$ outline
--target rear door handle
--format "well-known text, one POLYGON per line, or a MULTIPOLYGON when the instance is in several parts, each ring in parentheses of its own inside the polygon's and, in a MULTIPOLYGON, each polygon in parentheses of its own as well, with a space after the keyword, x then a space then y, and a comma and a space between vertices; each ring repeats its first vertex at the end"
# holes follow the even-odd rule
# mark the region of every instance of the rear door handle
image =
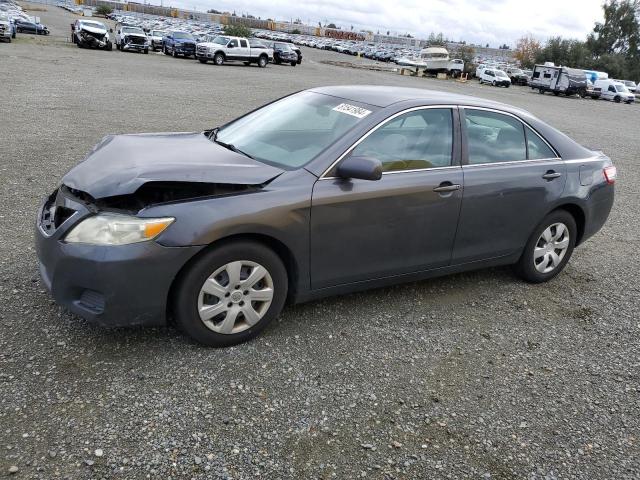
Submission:
POLYGON ((434 192, 443 193, 455 191, 460 189, 462 185, 456 184, 451 184, 448 182, 442 182, 444 183, 439 186, 434 188, 433 190, 434 192))
POLYGON ((542 174, 542 178, 549 181, 557 178, 563 175, 562 174, 562 173, 557 172, 550 170, 551 171, 547 171, 543 176, 542 174))

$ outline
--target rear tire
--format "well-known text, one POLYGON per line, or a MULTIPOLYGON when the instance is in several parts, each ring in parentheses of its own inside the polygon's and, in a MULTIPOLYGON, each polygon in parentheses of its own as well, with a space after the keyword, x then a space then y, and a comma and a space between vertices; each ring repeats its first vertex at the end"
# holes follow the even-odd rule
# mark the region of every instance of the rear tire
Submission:
POLYGON ((275 252, 261 244, 248 241, 238 241, 223 244, 207 251, 198 257, 179 275, 172 299, 172 309, 177 325, 194 340, 205 345, 215 347, 226 347, 247 341, 259 334, 282 310, 287 296, 288 286, 287 272, 281 260, 275 252), (232 284, 227 266, 237 262, 248 263, 262 267, 269 279, 264 284, 246 285, 242 284, 254 270, 249 270, 245 267, 239 271, 239 288, 232 284), (270 288, 272 292, 272 298, 265 302, 248 300, 246 304, 235 297, 251 298, 252 292, 264 292, 270 288), (247 307, 257 314, 251 324, 240 314, 229 316, 231 312, 246 311, 247 307), (211 285, 210 280, 215 272, 220 272, 216 278, 214 291, 223 293, 213 294, 203 293, 205 284, 211 285), (222 333, 226 319, 231 320, 230 333, 222 333), (205 313, 203 321, 200 311, 208 310, 216 316, 209 318, 205 313), (219 305, 219 313, 211 312, 219 305), (260 285, 259 289, 254 290, 254 285, 260 285), (224 293, 228 289, 232 294, 224 293), (220 275, 222 280, 218 281, 220 275))
POLYGON ((532 283, 542 283, 550 280, 562 271, 571 257, 574 249, 577 236, 577 227, 574 217, 568 212, 564 210, 556 210, 545 217, 536 228, 531 235, 518 262, 513 267, 516 274, 525 281, 532 283), (566 234, 555 239, 555 234, 559 232, 559 224, 566 229, 566 234), (560 249, 566 242, 565 250, 560 249))
POLYGON ((614 99, 615 104, 616 103, 620 103, 621 102, 621 98, 620 96, 616 96, 614 99))
POLYGON ((261 56, 258 60, 258 65, 260 68, 264 68, 267 66, 268 62, 268 58, 265 56, 261 56))

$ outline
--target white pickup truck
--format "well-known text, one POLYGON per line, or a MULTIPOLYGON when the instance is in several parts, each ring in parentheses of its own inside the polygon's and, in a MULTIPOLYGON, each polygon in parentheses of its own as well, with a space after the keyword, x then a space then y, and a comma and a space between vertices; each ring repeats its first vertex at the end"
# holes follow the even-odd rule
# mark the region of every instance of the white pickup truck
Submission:
POLYGON ((246 66, 255 63, 262 68, 266 67, 269 61, 273 59, 273 49, 268 48, 258 40, 238 37, 234 37, 221 35, 216 37, 210 42, 198 43, 196 47, 196 56, 201 63, 206 63, 211 59, 215 65, 221 65, 228 61, 242 61, 246 66))

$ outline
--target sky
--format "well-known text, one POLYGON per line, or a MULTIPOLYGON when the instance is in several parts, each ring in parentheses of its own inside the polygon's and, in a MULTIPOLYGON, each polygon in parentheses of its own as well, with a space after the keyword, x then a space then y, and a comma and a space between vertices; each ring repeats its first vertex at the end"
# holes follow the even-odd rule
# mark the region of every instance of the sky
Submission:
MULTIPOLYGON (((333 23, 347 29, 353 25, 356 30, 363 29, 401 34, 409 33, 420 38, 426 38, 431 32, 442 33, 451 40, 498 46, 504 43, 513 46, 518 39, 528 32, 543 41, 552 36, 583 39, 591 31, 596 21, 602 21, 602 0, 539 0, 533 1, 513 0, 318 0, 164 0, 164 4, 188 9, 207 10, 212 8, 217 10, 251 14, 264 19, 289 20, 299 18, 305 23, 333 23)), ((160 0, 150 0, 151 4, 160 0)))

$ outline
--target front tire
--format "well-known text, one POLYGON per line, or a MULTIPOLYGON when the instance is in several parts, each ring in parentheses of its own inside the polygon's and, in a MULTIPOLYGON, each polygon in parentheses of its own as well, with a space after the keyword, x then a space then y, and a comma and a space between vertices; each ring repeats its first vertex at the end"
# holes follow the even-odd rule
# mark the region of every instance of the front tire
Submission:
POLYGON ((558 210, 547 215, 534 231, 528 241, 518 262, 514 266, 514 272, 524 280, 531 283, 542 283, 550 280, 562 271, 571 257, 574 249, 577 236, 577 227, 574 217, 568 212, 564 210, 558 210))
POLYGON ((224 64, 225 59, 223 54, 221 53, 216 53, 214 56, 214 63, 215 65, 220 66, 224 64))
POLYGON ((287 271, 277 254, 262 244, 248 241, 238 241, 231 243, 225 243, 209 250, 195 259, 180 275, 172 300, 173 313, 178 326, 194 340, 205 345, 215 347, 226 347, 247 341, 259 334, 282 310, 287 296, 288 286, 287 271))

